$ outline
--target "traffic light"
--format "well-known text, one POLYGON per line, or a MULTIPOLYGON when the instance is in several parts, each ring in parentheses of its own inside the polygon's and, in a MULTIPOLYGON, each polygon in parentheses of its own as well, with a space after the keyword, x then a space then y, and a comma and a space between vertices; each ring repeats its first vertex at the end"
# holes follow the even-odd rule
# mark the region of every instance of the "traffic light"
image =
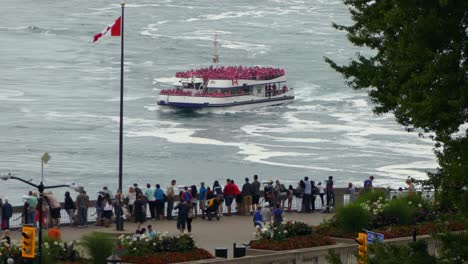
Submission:
POLYGON ((358 233, 358 238, 355 238, 355 240, 358 244, 358 262, 359 264, 363 264, 367 263, 367 249, 368 251, 367 244, 367 234, 365 233, 358 233))
POLYGON ((35 247, 36 227, 24 226, 22 228, 22 244, 21 242, 22 248, 22 257, 25 258, 35 258, 35 247))

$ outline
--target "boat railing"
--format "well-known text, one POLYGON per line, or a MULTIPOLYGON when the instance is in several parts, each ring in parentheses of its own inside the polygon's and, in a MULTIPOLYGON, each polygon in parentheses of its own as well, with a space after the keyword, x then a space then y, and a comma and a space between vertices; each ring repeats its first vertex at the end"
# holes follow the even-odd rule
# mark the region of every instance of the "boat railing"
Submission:
POLYGON ((223 98, 228 97, 239 96, 250 95, 250 93, 246 93, 242 91, 236 94, 229 92, 210 92, 208 93, 200 91, 200 92, 185 91, 178 89, 165 89, 160 91, 160 95, 181 96, 203 97, 208 97, 223 98))

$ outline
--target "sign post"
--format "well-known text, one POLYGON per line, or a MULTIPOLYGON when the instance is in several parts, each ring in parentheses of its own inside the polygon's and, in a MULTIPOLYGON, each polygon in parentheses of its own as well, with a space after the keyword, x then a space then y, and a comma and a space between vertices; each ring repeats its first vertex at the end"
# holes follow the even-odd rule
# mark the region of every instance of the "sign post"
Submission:
POLYGON ((367 234, 367 244, 372 244, 376 242, 379 243, 384 243, 384 235, 380 233, 373 232, 371 231, 365 230, 367 234))

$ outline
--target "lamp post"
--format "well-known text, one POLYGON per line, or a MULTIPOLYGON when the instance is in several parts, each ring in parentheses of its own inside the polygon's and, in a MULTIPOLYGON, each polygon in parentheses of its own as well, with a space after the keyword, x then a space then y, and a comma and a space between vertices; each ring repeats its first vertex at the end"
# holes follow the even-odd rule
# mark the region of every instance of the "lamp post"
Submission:
POLYGON ((43 193, 45 189, 50 189, 64 187, 71 187, 71 186, 67 184, 57 185, 48 186, 44 186, 43 182, 41 181, 39 185, 32 183, 31 182, 15 176, 12 176, 10 173, 6 176, 4 176, 0 177, 0 179, 5 180, 13 179, 16 180, 20 181, 36 188, 37 188, 38 191, 40 195, 38 200, 39 220, 38 244, 37 262, 38 264, 42 264, 42 232, 43 220, 42 222, 43 214, 42 209, 43 193))

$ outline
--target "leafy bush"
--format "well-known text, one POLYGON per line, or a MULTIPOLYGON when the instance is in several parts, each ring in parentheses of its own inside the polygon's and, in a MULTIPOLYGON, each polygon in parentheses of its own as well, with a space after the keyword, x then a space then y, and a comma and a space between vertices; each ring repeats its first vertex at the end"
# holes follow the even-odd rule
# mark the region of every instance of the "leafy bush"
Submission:
POLYGON ((112 254, 115 244, 115 242, 111 235, 101 233, 93 232, 93 233, 83 236, 82 240, 82 244, 87 250, 94 262, 95 263, 107 263, 107 258, 112 254))
POLYGON ((450 233, 442 234, 436 236, 436 239, 440 240, 442 245, 440 249, 440 257, 439 262, 444 263, 463 264, 468 258, 468 232, 462 232, 456 234, 450 233))
POLYGON ((284 224, 285 231, 286 229, 289 237, 297 236, 301 236, 310 235, 312 232, 312 227, 303 222, 299 221, 295 221, 293 222, 289 221, 284 224))
POLYGON ((381 201, 385 201, 386 200, 386 196, 384 192, 382 191, 375 190, 373 191, 368 191, 361 193, 358 195, 356 201, 353 203, 362 204, 360 203, 365 203, 369 201, 372 203, 377 201, 380 199, 381 201))
POLYGON ((359 204, 357 203, 351 203, 347 205, 338 209, 337 209, 334 220, 337 227, 345 232, 359 232, 364 228, 368 228, 371 217, 368 211, 359 204))
POLYGON ((436 264, 436 258, 428 254, 427 245, 426 241, 422 240, 417 240, 419 241, 409 243, 408 246, 389 245, 385 244, 377 243, 369 247, 370 255, 367 262, 369 264, 399 264, 397 263, 406 264, 436 264))
POLYGON ((400 225, 406 225, 413 224, 415 221, 414 217, 415 213, 415 208, 411 206, 405 198, 399 198, 390 200, 387 206, 385 206, 381 215, 383 219, 381 225, 393 225, 391 224, 400 225))
POLYGON ((342 264, 342 262, 338 254, 337 254, 332 250, 328 250, 328 254, 326 258, 328 264, 342 264))

